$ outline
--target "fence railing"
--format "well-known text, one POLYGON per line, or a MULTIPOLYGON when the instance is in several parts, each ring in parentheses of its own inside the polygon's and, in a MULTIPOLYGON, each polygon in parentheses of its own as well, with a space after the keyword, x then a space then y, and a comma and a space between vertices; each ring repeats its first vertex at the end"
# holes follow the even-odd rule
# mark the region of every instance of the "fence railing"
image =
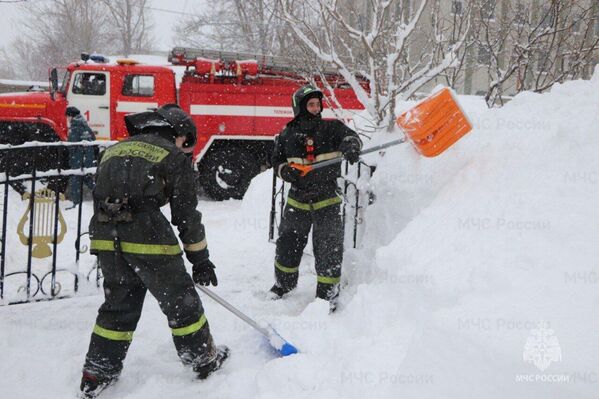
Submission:
MULTIPOLYGON (((76 206, 67 200, 64 194, 69 184, 79 184, 79 194, 84 195, 84 176, 94 179, 95 167, 84 167, 84 162, 77 170, 70 167, 69 156, 82 156, 85 150, 111 145, 112 142, 47 143, 31 142, 16 146, 0 145, 0 187, 2 198, 0 202, 1 227, 0 240, 0 304, 10 304, 52 299, 68 296, 79 291, 79 277, 84 274, 87 279, 95 278, 97 285, 100 278, 96 267, 83 274, 79 269, 80 257, 88 249, 81 239, 88 234, 84 225, 84 207, 87 213, 93 212, 91 202, 80 201, 76 206)), ((94 151, 96 160, 98 151, 94 151)))

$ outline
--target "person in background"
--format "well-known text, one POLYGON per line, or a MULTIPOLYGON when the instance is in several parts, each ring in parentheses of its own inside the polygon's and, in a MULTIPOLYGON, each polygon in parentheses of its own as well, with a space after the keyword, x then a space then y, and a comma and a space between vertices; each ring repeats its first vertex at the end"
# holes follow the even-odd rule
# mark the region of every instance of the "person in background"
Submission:
MULTIPOLYGON (((72 143, 84 141, 95 141, 95 135, 80 112, 79 109, 73 106, 69 106, 66 110, 67 121, 69 126, 68 141, 72 143)), ((69 146, 69 168, 74 169, 89 168, 95 166, 94 146, 69 146)), ((66 209, 75 208, 82 200, 82 181, 92 191, 94 187, 94 183, 92 175, 88 175, 83 176, 79 175, 72 175, 69 182, 69 188, 68 197, 74 204, 66 209)))

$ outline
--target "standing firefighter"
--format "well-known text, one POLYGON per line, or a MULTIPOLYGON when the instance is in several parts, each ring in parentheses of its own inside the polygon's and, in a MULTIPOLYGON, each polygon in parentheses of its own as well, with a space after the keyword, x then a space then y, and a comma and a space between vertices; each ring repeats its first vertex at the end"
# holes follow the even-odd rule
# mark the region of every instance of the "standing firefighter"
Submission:
POLYGON ((340 211, 342 200, 338 194, 337 179, 340 175, 340 165, 332 165, 312 171, 304 176, 289 164, 293 163, 306 165, 338 157, 342 155, 352 164, 358 161, 362 144, 356 133, 339 121, 326 121, 321 118, 323 92, 308 84, 295 92, 292 99, 295 118, 290 122, 277 138, 273 155, 272 164, 279 177, 292 185, 283 215, 276 247, 275 266, 275 283, 270 292, 273 299, 279 298, 296 287, 298 279, 298 271, 303 250, 306 246, 310 229, 313 228, 313 244, 317 277, 316 296, 331 302, 331 312, 335 310, 338 295, 343 255, 343 224, 340 211))
POLYGON ((193 149, 196 141, 196 129, 190 118, 177 105, 168 104, 155 111, 130 115, 125 118, 128 130, 132 137, 109 148, 103 153, 97 172, 97 183, 94 193, 94 213, 90 225, 91 249, 98 257, 98 262, 104 276, 105 303, 99 309, 84 367, 81 388, 83 397, 92 398, 118 378, 138 321, 147 289, 156 298, 162 311, 167 317, 177 352, 183 363, 192 367, 202 380, 219 367, 229 354, 226 346, 215 347, 201 302, 191 278, 186 272, 180 247, 171 226, 159 208, 170 202, 172 224, 177 226, 187 259, 193 264, 193 281, 203 285, 218 285, 213 264, 210 260, 200 213, 196 209, 197 202, 190 159, 185 153, 193 149))

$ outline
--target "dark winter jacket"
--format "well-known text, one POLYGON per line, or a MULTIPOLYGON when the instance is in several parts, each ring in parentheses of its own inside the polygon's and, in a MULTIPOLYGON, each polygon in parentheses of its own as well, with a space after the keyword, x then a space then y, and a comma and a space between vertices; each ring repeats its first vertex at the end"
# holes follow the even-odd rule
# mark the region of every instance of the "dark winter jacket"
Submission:
MULTIPOLYGON (((309 164, 343 156, 338 148, 344 140, 355 140, 361 148, 362 143, 356 132, 346 126, 340 121, 336 120, 332 121, 324 120, 320 117, 302 113, 289 123, 280 134, 275 142, 275 146, 272 159, 272 165, 280 176, 280 170, 287 163, 309 164), (308 159, 308 148, 312 144, 314 160, 308 159)), ((293 184, 289 194, 290 198, 305 203, 321 201, 336 196, 338 186, 336 181, 340 174, 340 165, 336 164, 312 171, 300 179, 297 184, 293 184)))
POLYGON ((90 225, 90 234, 92 242, 92 250, 114 250, 113 242, 116 234, 121 243, 122 251, 139 255, 179 255, 181 250, 171 225, 159 208, 170 202, 171 221, 178 229, 188 259, 195 264, 208 258, 208 253, 204 227, 201 222, 201 213, 196 210, 197 202, 194 177, 190 159, 174 145, 174 139, 170 140, 158 134, 146 133, 129 138, 106 149, 101 156, 97 171, 94 195, 94 213, 90 225), (107 201, 112 204, 122 202, 127 198, 127 204, 124 208, 132 213, 132 222, 104 222, 102 218, 107 201))
MULTIPOLYGON (((81 114, 80 114, 72 118, 70 125, 68 137, 68 142, 93 141, 95 140, 95 135, 81 114)), ((94 163, 94 147, 91 146, 87 147, 78 147, 74 146, 69 148, 70 159, 69 160, 69 165, 72 169, 84 167, 92 167, 94 163)))

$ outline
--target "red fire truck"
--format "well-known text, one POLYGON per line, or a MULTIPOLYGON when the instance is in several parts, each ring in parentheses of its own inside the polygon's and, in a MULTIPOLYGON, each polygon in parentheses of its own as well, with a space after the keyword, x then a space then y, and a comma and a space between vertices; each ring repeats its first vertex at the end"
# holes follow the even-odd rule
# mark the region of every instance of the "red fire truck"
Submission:
MULTIPOLYGON (((293 65, 283 59, 245 54, 181 48, 174 48, 169 57, 170 66, 158 66, 144 65, 129 59, 118 60, 114 63, 102 62, 103 57, 83 56, 81 61, 69 65, 59 86, 57 69, 50 70, 50 93, 15 93, 0 95, 0 144, 19 144, 29 141, 51 141, 66 140, 68 132, 64 109, 69 105, 78 107, 100 140, 121 140, 127 136, 123 117, 130 113, 152 110, 166 103, 177 103, 192 116, 198 130, 198 143, 193 155, 199 182, 207 195, 215 199, 241 198, 253 177, 268 166, 274 137, 292 117, 291 96, 306 80, 294 72, 293 65), (178 90, 173 66, 177 66, 184 71, 178 90)), ((324 106, 323 118, 338 117, 351 124, 354 114, 364 108, 344 80, 333 74, 327 74, 327 86, 333 88, 334 97, 341 108, 324 106)), ((325 90, 325 95, 332 94, 325 90)))

